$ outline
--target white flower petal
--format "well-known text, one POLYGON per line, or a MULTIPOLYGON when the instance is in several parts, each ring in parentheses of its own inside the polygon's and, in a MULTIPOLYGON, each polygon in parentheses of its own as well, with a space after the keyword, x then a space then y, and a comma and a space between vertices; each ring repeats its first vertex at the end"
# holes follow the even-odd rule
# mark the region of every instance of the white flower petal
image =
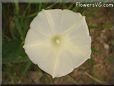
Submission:
POLYGON ((52 28, 50 28, 50 26, 47 15, 46 11, 42 10, 33 20, 30 25, 30 28, 35 29, 35 31, 42 33, 46 35, 47 35, 47 36, 52 34, 52 28))
POLYGON ((68 29, 74 26, 78 27, 79 26, 81 21, 82 21, 82 15, 81 17, 80 13, 75 13, 69 10, 65 10, 67 9, 63 10, 61 18, 61 23, 60 21, 61 25, 60 23, 60 28, 58 28, 59 32, 62 33, 68 29))
POLYGON ((61 9, 53 9, 51 10, 47 10, 48 12, 48 18, 54 23, 51 23, 51 25, 53 28, 55 32, 56 34, 61 27, 60 24, 61 24, 61 20, 62 14, 63 13, 61 9))
POLYGON ((83 52, 81 54, 86 56, 84 57, 86 57, 90 58, 91 50, 91 38, 90 38, 88 29, 85 19, 85 17, 84 17, 82 22, 78 28, 76 27, 75 26, 73 30, 72 28, 72 31, 67 34, 70 36, 70 40, 75 46, 79 48, 80 52, 83 52), (76 28, 78 29, 75 29, 76 28), (87 54, 84 54, 85 53, 87 54))
POLYGON ((43 41, 47 39, 47 37, 41 33, 38 32, 33 29, 30 29, 27 34, 25 42, 25 45, 36 44, 39 42, 43 41))
POLYGON ((56 64, 55 69, 53 76, 54 77, 60 77, 68 74, 73 71, 74 67, 73 69, 73 61, 71 57, 70 59, 71 55, 69 55, 67 50, 65 50, 60 53, 60 54, 56 59, 56 61, 55 66, 56 64))
POLYGON ((71 45, 66 48, 69 52, 66 53, 69 55, 73 62, 73 67, 76 68, 82 64, 89 58, 90 58, 91 51, 88 47, 88 51, 87 48, 81 48, 77 46, 73 45, 71 45))

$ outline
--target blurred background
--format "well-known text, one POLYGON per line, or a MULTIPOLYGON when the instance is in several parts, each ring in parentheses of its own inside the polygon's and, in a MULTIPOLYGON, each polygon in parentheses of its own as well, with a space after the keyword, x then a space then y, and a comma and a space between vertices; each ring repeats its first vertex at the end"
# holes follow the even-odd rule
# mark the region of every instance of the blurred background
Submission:
POLYGON ((2 59, 2 84, 114 84, 114 7, 112 8, 95 7, 91 8, 76 7, 75 3, 25 3, 2 3, 2 40, 3 44, 2 49, 3 54, 2 59), (27 55, 22 47, 23 46, 25 37, 28 30, 30 26, 30 23, 32 20, 42 9, 67 9, 71 10, 75 12, 79 12, 83 15, 86 16, 86 19, 89 29, 92 40, 92 45, 91 49, 92 49, 91 59, 87 60, 84 64, 77 68, 71 73, 63 77, 53 79, 52 77, 43 71, 39 69, 39 67, 31 62, 27 55))

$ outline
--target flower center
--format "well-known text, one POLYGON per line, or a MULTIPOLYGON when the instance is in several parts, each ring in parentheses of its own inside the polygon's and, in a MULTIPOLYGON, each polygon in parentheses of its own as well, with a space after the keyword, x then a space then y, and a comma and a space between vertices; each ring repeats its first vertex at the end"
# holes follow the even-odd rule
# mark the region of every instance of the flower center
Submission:
POLYGON ((61 36, 57 35, 56 35, 52 37, 52 43, 56 46, 60 46, 62 42, 62 40, 61 36))

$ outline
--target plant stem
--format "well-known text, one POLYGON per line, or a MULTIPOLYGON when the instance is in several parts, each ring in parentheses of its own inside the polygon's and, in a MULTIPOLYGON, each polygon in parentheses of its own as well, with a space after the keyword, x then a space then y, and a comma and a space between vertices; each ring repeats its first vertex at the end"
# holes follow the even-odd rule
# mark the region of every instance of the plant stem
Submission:
POLYGON ((85 72, 86 75, 93 80, 100 84, 105 84, 103 85, 107 84, 108 84, 108 83, 100 80, 90 75, 89 73, 85 72))

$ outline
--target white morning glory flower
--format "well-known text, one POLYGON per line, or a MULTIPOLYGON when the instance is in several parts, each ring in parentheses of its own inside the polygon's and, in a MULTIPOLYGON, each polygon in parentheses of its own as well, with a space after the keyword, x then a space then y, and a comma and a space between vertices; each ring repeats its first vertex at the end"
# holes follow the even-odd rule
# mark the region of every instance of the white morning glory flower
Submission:
POLYGON ((85 16, 83 16, 79 13, 76 13, 66 9, 63 10, 59 9, 52 9, 48 10, 42 10, 33 20, 30 25, 30 28, 26 36, 25 41, 24 47, 25 51, 33 63, 38 64, 39 67, 44 71, 51 75, 52 75, 53 79, 55 77, 59 77, 64 76, 72 72, 73 70, 74 69, 78 67, 82 64, 88 59, 90 58, 91 50, 91 38, 89 35, 88 27, 85 18, 85 16))

